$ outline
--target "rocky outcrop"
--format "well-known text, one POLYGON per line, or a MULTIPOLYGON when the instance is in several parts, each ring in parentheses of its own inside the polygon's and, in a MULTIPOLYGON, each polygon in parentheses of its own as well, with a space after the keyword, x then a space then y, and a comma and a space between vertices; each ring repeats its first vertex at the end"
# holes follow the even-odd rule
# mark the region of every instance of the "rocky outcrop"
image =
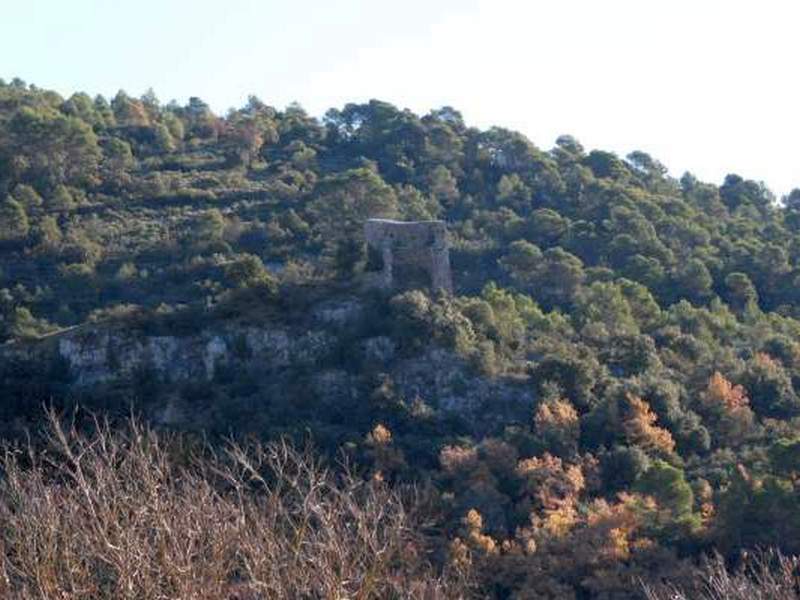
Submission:
MULTIPOLYGON (((530 385, 507 378, 480 376, 459 353, 431 345, 416 356, 410 356, 398 346, 398 341, 386 335, 359 338, 353 336, 366 311, 358 299, 346 297, 324 302, 313 308, 304 322, 296 325, 224 323, 208 324, 192 336, 150 335, 120 326, 89 325, 69 330, 40 341, 0 348, 0 360, 15 356, 45 365, 48 357, 62 361, 68 368, 73 386, 85 388, 144 375, 166 383, 218 381, 227 382, 244 375, 266 380, 266 397, 278 398, 299 392, 310 394, 324 406, 358 401, 362 394, 367 402, 370 392, 367 385, 372 375, 379 374, 391 379, 393 388, 403 401, 411 403, 420 400, 432 408, 461 415, 481 427, 489 427, 499 419, 510 421, 529 421, 534 399, 530 385)), ((176 396, 164 403, 157 415, 157 421, 167 424, 183 422, 192 418, 191 409, 176 396)))
POLYGON ((138 371, 149 371, 165 381, 196 380, 212 380, 220 367, 256 368, 262 372, 273 372, 289 366, 313 366, 322 363, 335 346, 337 338, 327 330, 292 331, 288 329, 235 326, 224 326, 189 336, 150 336, 117 329, 76 329, 38 344, 6 350, 6 355, 13 354, 31 357, 49 355, 66 361, 76 386, 86 386, 129 377, 138 371))
POLYGON ((451 351, 435 347, 429 349, 419 356, 401 361, 391 370, 392 381, 403 396, 408 399, 419 397, 439 409, 448 412, 454 412, 472 420, 476 426, 491 429, 494 422, 527 422, 531 417, 534 401, 533 389, 524 382, 514 381, 504 377, 491 378, 478 375, 466 366, 464 359, 451 351))
POLYGON ((360 320, 364 311, 363 306, 356 298, 345 298, 332 301, 325 302, 314 308, 313 313, 315 320, 319 323, 336 327, 343 327, 360 320))

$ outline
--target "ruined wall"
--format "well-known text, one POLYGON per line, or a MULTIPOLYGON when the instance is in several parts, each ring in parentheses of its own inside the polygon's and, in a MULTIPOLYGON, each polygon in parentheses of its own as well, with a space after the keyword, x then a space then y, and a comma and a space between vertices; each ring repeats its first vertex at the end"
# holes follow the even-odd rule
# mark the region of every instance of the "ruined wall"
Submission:
POLYGON ((429 275, 431 288, 452 292, 452 279, 449 256, 449 247, 445 221, 428 221, 406 222, 383 219, 369 219, 365 224, 365 238, 368 245, 381 253, 383 260, 383 269, 380 284, 387 289, 395 285, 394 265, 400 263, 412 263, 424 268, 429 275))

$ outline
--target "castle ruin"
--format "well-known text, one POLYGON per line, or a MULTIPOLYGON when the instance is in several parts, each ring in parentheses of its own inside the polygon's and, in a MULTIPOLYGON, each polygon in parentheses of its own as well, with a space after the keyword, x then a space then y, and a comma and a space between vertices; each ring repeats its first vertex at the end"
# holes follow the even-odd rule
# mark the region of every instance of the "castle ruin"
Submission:
POLYGON ((368 219, 365 224, 365 236, 368 247, 379 253, 382 260, 382 270, 380 276, 380 286, 387 289, 393 287, 396 267, 402 268, 408 266, 415 267, 424 271, 428 275, 430 287, 435 290, 442 289, 452 294, 452 281, 446 225, 444 221, 435 220, 429 221, 404 222, 385 219, 368 219))

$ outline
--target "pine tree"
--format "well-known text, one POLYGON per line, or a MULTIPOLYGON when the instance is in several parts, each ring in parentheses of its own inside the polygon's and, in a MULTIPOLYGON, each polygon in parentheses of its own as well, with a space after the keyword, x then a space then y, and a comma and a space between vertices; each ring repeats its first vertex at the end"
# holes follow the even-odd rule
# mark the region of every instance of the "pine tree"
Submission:
POLYGON ((28 234, 30 226, 26 212, 22 205, 10 196, 8 196, 0 206, 0 240, 7 241, 23 239, 28 234))

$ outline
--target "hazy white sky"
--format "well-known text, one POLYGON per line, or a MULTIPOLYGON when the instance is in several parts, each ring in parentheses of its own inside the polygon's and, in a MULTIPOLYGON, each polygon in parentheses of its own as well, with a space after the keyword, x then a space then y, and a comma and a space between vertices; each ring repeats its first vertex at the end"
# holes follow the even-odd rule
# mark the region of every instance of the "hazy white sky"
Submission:
POLYGON ((163 101, 199 96, 219 111, 243 104, 250 93, 279 108, 295 100, 317 116, 330 107, 377 98, 423 113, 446 104, 458 108, 471 125, 486 127, 494 124, 520 130, 541 148, 550 148, 559 134, 571 133, 588 148, 599 147, 624 155, 636 148, 651 153, 678 175, 687 170, 718 184, 729 171, 763 181, 779 195, 800 186, 800 78, 799 3, 793 0, 403 0, 294 0, 4 0, 0 25, 0 78, 19 78, 67 94, 77 90, 112 95, 121 88, 136 96, 152 86, 163 101))

